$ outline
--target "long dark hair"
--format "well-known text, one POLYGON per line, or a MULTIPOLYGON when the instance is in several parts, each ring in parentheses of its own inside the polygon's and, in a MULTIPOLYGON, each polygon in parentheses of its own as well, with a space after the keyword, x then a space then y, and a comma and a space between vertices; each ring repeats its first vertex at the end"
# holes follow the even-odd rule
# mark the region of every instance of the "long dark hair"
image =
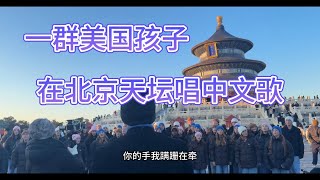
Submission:
POLYGON ((216 145, 217 145, 220 146, 218 145, 225 146, 227 143, 227 137, 225 133, 224 133, 221 135, 219 135, 218 133, 214 136, 216 136, 215 141, 216 145))
POLYGON ((13 131, 11 135, 8 139, 13 140, 15 136, 16 137, 18 138, 16 139, 21 139, 21 133, 20 133, 17 135, 13 134, 15 133, 13 131))
POLYGON ((230 137, 230 141, 233 143, 237 142, 236 141, 240 136, 240 134, 236 134, 234 131, 230 137))
MULTIPOLYGON (((279 138, 280 138, 282 144, 284 149, 284 156, 286 156, 288 149, 285 137, 281 134, 279 138)), ((268 154, 271 155, 272 155, 273 151, 272 153, 272 146, 274 139, 274 137, 271 137, 269 141, 268 148, 268 154)))
POLYGON ((109 141, 109 140, 105 133, 104 134, 104 138, 101 138, 98 134, 96 140, 99 144, 101 144, 108 143, 109 141))

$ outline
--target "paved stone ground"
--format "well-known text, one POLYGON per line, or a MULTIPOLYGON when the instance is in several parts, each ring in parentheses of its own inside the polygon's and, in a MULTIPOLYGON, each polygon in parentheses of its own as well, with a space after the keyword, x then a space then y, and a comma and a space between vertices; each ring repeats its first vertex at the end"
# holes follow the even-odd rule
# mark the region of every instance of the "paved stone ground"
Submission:
MULTIPOLYGON (((304 171, 306 171, 310 172, 315 166, 312 165, 312 153, 310 147, 310 146, 306 140, 304 140, 305 148, 304 158, 300 160, 301 165, 301 169, 304 171)), ((318 157, 318 163, 317 167, 319 167, 320 169, 320 165, 319 163, 320 157, 318 157)))

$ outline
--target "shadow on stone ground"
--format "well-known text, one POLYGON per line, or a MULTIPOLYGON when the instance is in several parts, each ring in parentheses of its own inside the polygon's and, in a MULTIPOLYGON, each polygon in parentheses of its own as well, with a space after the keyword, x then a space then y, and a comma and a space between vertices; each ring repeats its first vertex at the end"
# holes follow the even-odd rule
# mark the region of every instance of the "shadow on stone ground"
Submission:
MULTIPOLYGON (((316 166, 312 165, 312 153, 310 148, 310 144, 305 140, 304 139, 305 149, 304 158, 300 160, 301 166, 302 171, 306 171, 309 172, 316 166)), ((320 168, 319 161, 318 163, 317 168, 320 168)))

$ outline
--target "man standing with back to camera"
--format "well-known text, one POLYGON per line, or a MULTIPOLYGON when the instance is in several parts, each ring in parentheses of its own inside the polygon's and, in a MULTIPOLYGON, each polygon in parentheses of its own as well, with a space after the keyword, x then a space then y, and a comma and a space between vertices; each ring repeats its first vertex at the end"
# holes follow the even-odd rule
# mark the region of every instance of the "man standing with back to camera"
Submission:
MULTIPOLYGON (((95 155, 93 169, 93 173, 192 173, 192 166, 190 161, 172 160, 151 160, 152 152, 160 152, 158 153, 167 152, 187 152, 188 149, 186 145, 183 141, 177 139, 173 139, 162 134, 154 132, 152 125, 155 119, 155 101, 150 101, 143 105, 137 102, 133 98, 129 102, 121 106, 121 117, 123 122, 128 125, 128 127, 126 135, 121 137, 113 142, 108 143, 107 145, 96 152, 95 155), (130 160, 125 159, 125 154, 137 152, 142 154, 136 160, 132 160, 132 155, 130 160), (145 161, 143 155, 143 154, 147 152, 151 155, 145 161)), ((147 93, 140 93, 141 96, 145 97, 147 93)))

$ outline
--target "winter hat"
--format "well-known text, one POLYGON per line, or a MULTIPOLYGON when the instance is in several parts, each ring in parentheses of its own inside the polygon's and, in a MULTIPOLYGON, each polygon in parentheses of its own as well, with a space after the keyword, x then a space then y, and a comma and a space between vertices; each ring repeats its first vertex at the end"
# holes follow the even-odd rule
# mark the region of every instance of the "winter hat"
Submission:
POLYGON ((72 137, 73 142, 74 141, 78 138, 82 139, 80 138, 82 137, 78 134, 73 134, 72 137))
POLYGON ((312 126, 318 126, 318 122, 317 119, 313 119, 312 122, 312 126))
POLYGON ((120 125, 118 125, 117 128, 122 129, 122 126, 120 125))
POLYGON ((89 130, 89 133, 93 131, 96 131, 96 126, 94 125, 90 127, 92 128, 89 130))
POLYGON ((236 123, 234 126, 238 128, 242 125, 240 123, 236 123))
POLYGON ((19 126, 14 126, 13 131, 17 130, 20 131, 21 130, 19 126))
POLYGON ((201 129, 201 125, 199 124, 195 124, 195 128, 200 129, 201 129))
POLYGON ((221 130, 223 130, 224 132, 224 130, 223 126, 220 125, 216 127, 216 131, 221 130))
POLYGON ((53 124, 47 119, 36 119, 30 124, 29 129, 29 133, 31 138, 34 139, 39 140, 51 138, 55 133, 55 128, 53 124))
POLYGON ((196 132, 195 135, 195 137, 200 136, 202 136, 202 133, 200 132, 196 132))
POLYGON ((271 129, 272 131, 272 128, 270 124, 267 120, 263 120, 260 122, 260 126, 265 125, 267 125, 270 131, 271 129))
POLYGON ((192 123, 191 126, 195 127, 196 124, 194 123, 192 123))
POLYGON ((159 123, 159 125, 158 123, 159 129, 161 125, 165 127, 164 123, 159 123))
POLYGON ((291 116, 288 116, 284 119, 287 120, 291 120, 292 123, 294 120, 291 116))
POLYGON ((282 134, 282 130, 281 127, 277 126, 273 126, 272 131, 275 129, 279 131, 280 134, 282 134))
POLYGON ((102 129, 98 130, 97 133, 98 135, 106 132, 102 129))
POLYGON ((242 135, 242 132, 246 130, 247 130, 247 128, 243 126, 239 126, 238 129, 239 134, 242 135))
POLYGON ((231 121, 231 123, 238 123, 240 121, 236 118, 233 118, 231 121))
MULTIPOLYGON (((130 126, 132 126, 144 124, 152 124, 154 121, 156 117, 155 112, 155 102, 154 100, 150 101, 147 101, 146 104, 141 104, 138 102, 133 98, 130 100, 125 104, 121 105, 121 118, 124 123, 130 126)), ((147 92, 143 93, 138 93, 143 97, 144 97, 149 93, 147 92)))
POLYGON ((176 120, 173 124, 173 126, 177 126, 180 127, 180 123, 177 121, 176 120))
POLYGON ((187 120, 187 124, 190 125, 193 123, 193 119, 190 117, 188 117, 187 120))

